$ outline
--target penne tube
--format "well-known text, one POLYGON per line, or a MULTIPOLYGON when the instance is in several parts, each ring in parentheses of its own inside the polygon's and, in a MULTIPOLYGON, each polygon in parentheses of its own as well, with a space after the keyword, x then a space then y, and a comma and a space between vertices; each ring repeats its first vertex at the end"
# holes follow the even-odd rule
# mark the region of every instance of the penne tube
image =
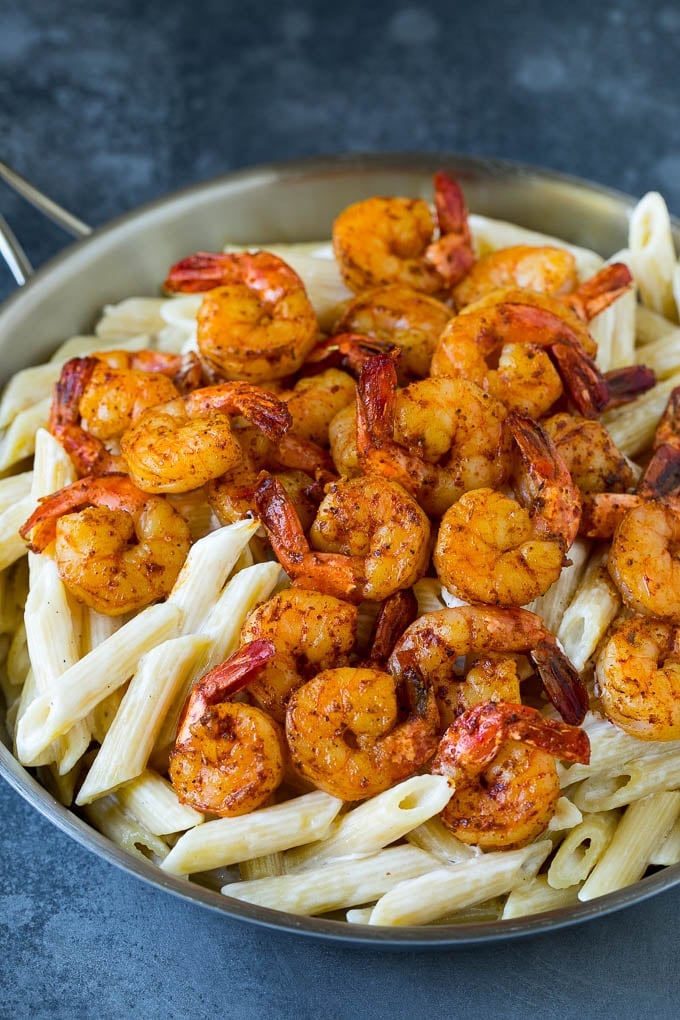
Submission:
POLYGON ((629 225, 629 241, 631 268, 638 287, 642 303, 658 313, 670 319, 677 319, 677 312, 673 292, 673 277, 676 261, 671 222, 665 201, 658 192, 649 192, 639 200, 632 213, 629 225))
POLYGON ((565 653, 577 670, 582 671, 593 654, 620 609, 621 597, 607 570, 606 563, 606 551, 599 551, 592 556, 584 572, 579 586, 563 613, 561 621, 556 631, 557 637, 565 653))
POLYGON ((676 327, 659 338, 646 345, 643 350, 638 352, 636 358, 655 373, 657 380, 663 380, 673 375, 677 377, 680 372, 680 328, 676 327))
POLYGON ((649 862, 650 866, 667 866, 680 863, 680 820, 676 820, 670 831, 659 843, 657 847, 655 847, 650 855, 649 862))
MULTIPOLYGON (((637 296, 635 287, 631 287, 628 291, 618 297, 615 302, 591 319, 587 327, 597 346, 596 363, 603 372, 635 363, 636 319, 637 296)), ((616 253, 608 259, 607 263, 623 263, 630 266, 630 253, 627 249, 616 253)))
POLYGON ((159 864, 167 857, 169 850, 168 844, 143 826, 133 815, 123 808, 115 794, 111 794, 85 807, 84 812, 90 822, 101 832, 119 846, 140 859, 152 860, 159 864))
POLYGON ((342 801, 319 790, 273 806, 264 808, 242 816, 221 818, 206 822, 181 836, 162 865, 165 870, 178 876, 206 871, 289 849, 323 838, 342 805, 342 801))
POLYGON ((239 866, 240 877, 242 881, 247 881, 278 876, 286 873, 285 858, 283 853, 278 852, 264 855, 260 857, 241 862, 239 866))
POLYGON ((19 529, 24 523, 33 511, 35 504, 33 497, 29 493, 0 513, 0 571, 5 570, 27 553, 27 544, 19 533, 19 529))
POLYGON ((48 422, 51 402, 51 398, 46 397, 18 413, 11 422, 0 440, 0 471, 6 470, 34 453, 35 447, 35 439, 38 429, 45 428, 48 422))
POLYGON ((578 886, 556 889, 549 885, 545 875, 538 875, 515 887, 508 896, 501 915, 503 920, 508 920, 549 911, 562 909, 578 903, 578 886))
POLYGON ((574 802, 584 812, 609 810, 620 807, 659 791, 673 789, 680 786, 680 756, 675 752, 637 757, 621 767, 616 774, 593 776, 583 781, 572 794, 574 802))
POLYGON ((28 650, 26 630, 22 620, 10 642, 9 635, 2 635, 8 643, 7 656, 5 666, 5 675, 8 684, 18 688, 22 686, 31 667, 28 650))
POLYGON ((619 812, 610 811, 588 815, 567 834, 555 853, 547 873, 547 881, 553 889, 562 889, 577 885, 585 881, 611 842, 619 820, 619 812))
POLYGON ((413 592, 416 597, 418 604, 418 611, 419 615, 440 610, 446 607, 442 597, 442 586, 440 581, 436 578, 427 577, 419 580, 413 585, 413 592))
POLYGON ((449 864, 456 864, 481 855, 482 851, 475 847, 464 843, 448 830, 438 817, 433 817, 424 822, 406 834, 406 839, 410 844, 426 851, 437 858, 441 862, 449 864))
POLYGON ((202 823, 204 819, 203 814, 187 805, 181 804, 171 783, 152 770, 146 769, 134 779, 123 786, 117 791, 118 800, 122 808, 130 813, 155 835, 161 836, 184 831, 202 823))
POLYGON ((586 901, 632 884, 643 876, 655 848, 673 826, 680 813, 680 791, 663 791, 651 795, 630 805, 619 822, 611 842, 579 892, 579 900, 586 901))
POLYGON ((623 407, 617 408, 603 415, 603 420, 616 446, 627 456, 633 458, 651 446, 658 423, 673 389, 680 384, 680 371, 664 379, 634 401, 623 407))
POLYGON ((19 758, 23 764, 31 764, 53 740, 62 735, 83 718, 110 692, 126 682, 134 672, 142 655, 157 644, 175 635, 182 623, 182 612, 178 607, 168 602, 147 607, 104 642, 66 670, 50 692, 42 693, 29 705, 19 721, 17 729, 17 749, 19 758))
POLYGON ((568 565, 563 568, 559 577, 550 587, 546 593, 536 599, 526 608, 540 616, 547 628, 556 633, 566 610, 576 594, 585 572, 592 543, 585 539, 577 538, 570 548, 567 556, 568 565))
POLYGON ((278 563, 267 562, 244 568, 232 577, 206 617, 199 623, 198 634, 206 643, 193 668, 176 690, 174 700, 156 737, 156 750, 162 750, 174 741, 179 717, 184 703, 194 683, 214 666, 225 660, 237 647, 241 629, 249 612, 260 602, 271 594, 282 573, 278 563))
POLYGON ((397 846, 360 859, 340 861, 297 874, 229 884, 220 890, 225 895, 266 907, 306 916, 317 915, 370 902, 386 894, 396 886, 432 870, 439 863, 430 855, 412 846, 397 846))
POLYGON ((286 858, 286 872, 291 873, 318 866, 334 859, 370 854, 400 839, 408 832, 441 811, 451 797, 452 789, 444 776, 420 775, 414 776, 371 798, 340 817, 322 842, 291 851, 286 858))
POLYGON ((260 524, 254 520, 242 520, 213 532, 201 539, 192 546, 175 584, 168 598, 168 602, 182 610, 182 634, 197 632, 216 601, 241 552, 255 533, 260 524))
POLYGON ((164 298, 130 297, 116 304, 105 305, 103 315, 95 327, 95 331, 99 340, 105 339, 116 343, 122 339, 130 339, 143 334, 147 342, 144 346, 149 346, 149 340, 165 325, 159 311, 164 303, 164 298))
POLYGON ((568 797, 562 796, 558 800, 554 813, 548 825, 547 832, 562 832, 563 830, 570 829, 579 824, 582 820, 582 813, 568 797))
POLYGON ((169 639, 143 655, 78 795, 77 803, 83 805, 140 775, 145 768, 164 719, 199 656, 203 654, 208 643, 205 638, 194 634, 169 639))
POLYGON ((518 850, 491 852, 445 868, 440 867, 410 881, 402 881, 378 900, 371 913, 368 923, 372 925, 416 925, 429 923, 454 912, 506 893, 527 879, 534 877, 552 848, 551 840, 543 840, 518 850))
MULTIPOLYGON (((644 346, 651 342, 658 340, 676 328, 676 322, 663 316, 642 304, 638 304, 636 308, 636 341, 638 347, 644 346)), ((638 351, 638 360, 643 357, 643 352, 638 351)))
POLYGON ((27 471, 22 473, 6 477, 0 480, 0 515, 8 509, 31 493, 33 478, 33 471, 27 471))

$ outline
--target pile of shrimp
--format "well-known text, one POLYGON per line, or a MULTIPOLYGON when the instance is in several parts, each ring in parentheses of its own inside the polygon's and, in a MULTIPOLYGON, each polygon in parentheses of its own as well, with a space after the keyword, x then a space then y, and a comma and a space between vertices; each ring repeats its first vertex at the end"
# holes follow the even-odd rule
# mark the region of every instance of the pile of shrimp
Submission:
POLYGON ((452 792, 440 820, 458 839, 487 851, 524 847, 548 829, 559 798, 558 760, 588 762, 588 739, 580 726, 590 708, 642 740, 679 740, 680 518, 678 448, 680 393, 673 393, 648 460, 636 466, 617 449, 601 415, 653 385, 654 375, 635 365, 610 377, 599 370, 589 321, 633 287, 629 269, 618 262, 580 283, 573 254, 563 248, 519 246, 477 256, 460 185, 442 171, 434 176, 434 200, 374 196, 344 209, 333 225, 333 251, 345 285, 353 292, 322 331, 300 276, 273 252, 196 253, 169 268, 165 293, 200 295, 196 339, 183 354, 106 352, 66 362, 55 390, 49 428, 71 457, 80 479, 42 501, 20 531, 34 552, 51 552, 73 598, 107 615, 132 613, 170 593, 193 539, 182 500, 207 501, 215 528, 249 516, 262 522, 252 555, 279 559, 288 581, 246 619, 237 653, 200 679, 187 698, 174 743, 167 750, 167 772, 180 801, 215 816, 241 815, 313 787, 355 804, 421 771, 447 776, 452 792), (540 616, 526 608, 547 593, 570 563, 570 548, 585 538, 607 553, 607 569, 623 606, 592 661, 579 673, 540 616), (439 609, 418 604, 425 591, 437 591, 439 609))

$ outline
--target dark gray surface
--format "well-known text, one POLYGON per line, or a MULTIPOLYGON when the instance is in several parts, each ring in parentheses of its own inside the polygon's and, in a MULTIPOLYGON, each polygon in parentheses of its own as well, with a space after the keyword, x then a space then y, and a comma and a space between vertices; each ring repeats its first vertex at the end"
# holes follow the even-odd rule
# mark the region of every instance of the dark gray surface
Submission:
MULTIPOLYGON (((678 126, 680 7, 676 2, 550 5, 538 2, 457 4, 326 4, 308 1, 274 8, 231 3, 99 3, 61 0, 8 3, 0 0, 0 156, 93 225, 177 187, 254 162, 331 152, 421 149, 503 157, 547 166, 637 194, 662 189, 674 214, 680 213, 680 148, 678 126)), ((226 1016, 230 1017, 420 1017, 498 1013, 505 1017, 677 1017, 679 890, 607 918, 553 934, 485 948, 413 955, 350 950, 232 922, 162 894, 115 870, 67 840, 3 785, 0 794, 0 1017, 226 1016)), ((0 207, 37 264, 58 250, 64 238, 0 185, 0 207)), ((0 268, 0 296, 11 292, 10 277, 0 268)))

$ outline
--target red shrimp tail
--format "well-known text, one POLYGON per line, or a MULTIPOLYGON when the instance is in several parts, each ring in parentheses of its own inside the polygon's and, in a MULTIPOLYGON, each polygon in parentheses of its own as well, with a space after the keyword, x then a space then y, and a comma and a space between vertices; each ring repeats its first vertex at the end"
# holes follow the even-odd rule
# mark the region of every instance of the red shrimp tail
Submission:
POLYGON ((281 482, 271 475, 263 474, 254 493, 254 501, 262 523, 266 529, 275 554, 287 572, 291 574, 295 572, 303 557, 311 551, 297 513, 294 506, 281 482))
POLYGON ((654 442, 654 449, 662 445, 667 444, 676 448, 680 448, 680 385, 672 390, 656 430, 654 442))
POLYGON ((555 642, 545 640, 538 643, 536 647, 529 652, 529 656, 538 671, 548 698, 566 723, 576 726, 583 722, 589 706, 587 690, 577 670, 555 642))
POLYGON ((389 341, 354 332, 342 332, 326 338, 318 343, 308 356, 301 371, 302 376, 315 375, 330 368, 342 368, 357 376, 366 362, 375 355, 386 354, 397 360, 401 351, 389 341))
POLYGON ((469 227, 467 207, 463 190, 457 180, 444 171, 437 171, 433 177, 434 199, 438 225, 441 235, 454 234, 464 239, 467 244, 471 245, 471 236, 469 227))
POLYGON ((557 340, 549 346, 549 350, 554 359, 566 390, 578 413, 587 418, 597 418, 609 403, 609 390, 606 379, 593 360, 581 345, 574 342, 569 336, 563 340, 557 340))
POLYGON ((524 705, 490 701, 477 705, 458 716, 445 733, 431 767, 431 772, 455 778, 459 770, 472 767, 481 770, 493 761, 501 744, 508 739, 517 740, 566 760, 588 763, 590 758, 590 745, 588 735, 576 726, 544 718, 536 709, 524 705))
POLYGON ((642 497, 648 499, 655 499, 680 495, 680 448, 669 443, 665 443, 657 447, 643 474, 637 489, 638 494, 642 497))
POLYGON ((75 357, 64 363, 58 380, 55 385, 48 426, 50 432, 56 435, 56 429, 62 426, 79 425, 80 421, 80 412, 79 407, 80 401, 98 363, 98 359, 93 357, 75 357))
POLYGON ((581 285, 571 294, 565 296, 561 299, 585 322, 589 321, 612 304, 633 285, 633 279, 630 270, 624 263, 613 263, 604 267, 581 285))
POLYGON ((383 601, 375 621, 370 640, 370 662, 383 666, 391 654, 396 643, 408 626, 415 621, 418 615, 418 603, 412 587, 395 593, 383 601))
POLYGON ((194 686, 185 704, 179 724, 177 739, 179 743, 190 736, 191 727, 200 720, 208 708, 216 704, 224 702, 251 682, 257 673, 277 652, 272 641, 265 639, 257 639, 242 646, 226 660, 216 666, 204 675, 194 686))
POLYGON ((277 464, 284 468, 303 471, 318 482, 324 484, 337 479, 337 472, 332 458, 327 450, 310 440, 287 433, 280 439, 275 452, 275 460, 277 464))
POLYGON ((120 473, 125 465, 122 457, 110 453, 104 443, 86 431, 78 425, 55 425, 51 428, 52 433, 69 456, 79 477, 96 476, 113 473, 120 473))
POLYGON ((163 284, 163 291, 170 293, 201 293, 215 288, 228 282, 233 261, 233 256, 222 253, 198 252, 182 259, 171 267, 163 284))
POLYGON ((656 384, 656 373, 645 365, 630 365, 618 369, 607 371, 604 375, 608 390, 609 396, 606 406, 606 410, 610 410, 628 403, 649 390, 656 384))
POLYGON ((378 355, 369 359, 362 368, 357 385, 357 446, 360 455, 382 441, 393 439, 396 404, 397 374, 394 360, 387 355, 378 355))

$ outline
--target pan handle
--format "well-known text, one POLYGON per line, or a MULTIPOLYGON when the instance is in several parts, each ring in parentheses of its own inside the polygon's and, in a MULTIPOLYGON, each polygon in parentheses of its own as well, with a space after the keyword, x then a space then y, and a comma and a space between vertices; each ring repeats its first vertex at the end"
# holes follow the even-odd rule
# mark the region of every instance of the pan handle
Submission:
MULTIPOLYGON (((83 238, 91 234, 92 228, 81 220, 61 207, 5 163, 0 160, 0 178, 39 211, 76 238, 83 238)), ((0 254, 8 266, 18 285, 23 285, 33 273, 33 268, 21 245, 4 218, 0 215, 0 254)))

